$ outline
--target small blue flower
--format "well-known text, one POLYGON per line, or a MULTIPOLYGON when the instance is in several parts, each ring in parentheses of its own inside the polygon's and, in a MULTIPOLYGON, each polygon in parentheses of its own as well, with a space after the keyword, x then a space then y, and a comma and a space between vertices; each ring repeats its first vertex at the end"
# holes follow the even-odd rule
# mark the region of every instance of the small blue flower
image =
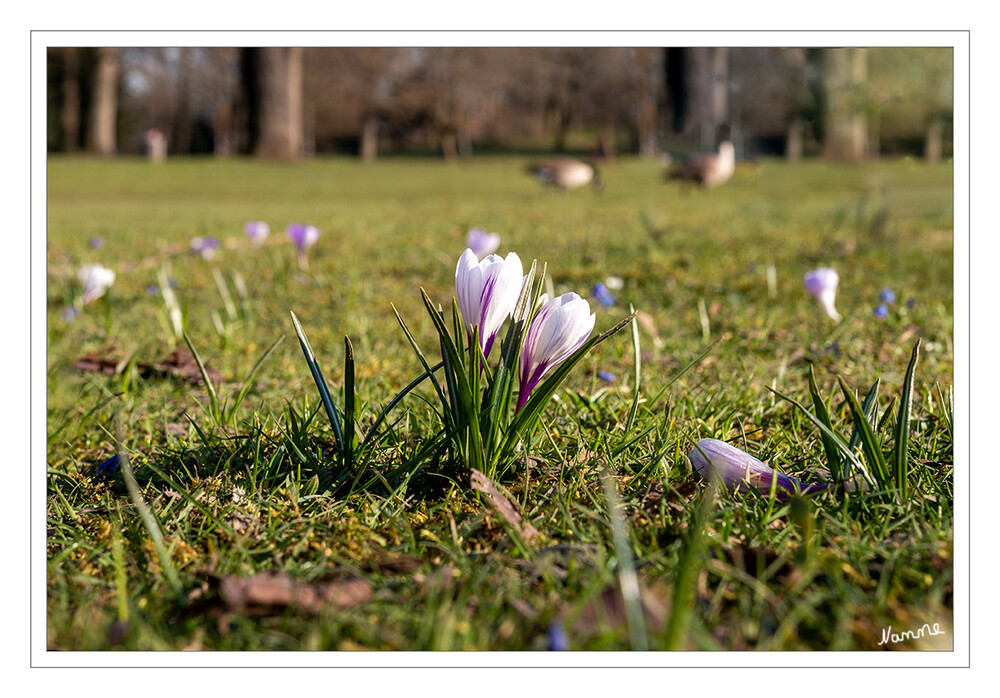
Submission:
POLYGON ((889 313, 888 307, 883 303, 876 307, 874 311, 874 317, 880 319, 884 319, 888 317, 889 313))
POLYGON ((604 283, 600 282, 595 285, 593 292, 593 296, 603 307, 610 307, 615 305, 616 301, 607 286, 604 283))
POLYGON ((68 323, 73 322, 80 314, 80 309, 74 306, 67 306, 60 314, 62 320, 68 323))
POLYGON ((601 380, 607 382, 614 382, 616 378, 615 374, 609 372, 603 371, 597 373, 597 377, 601 380))
POLYGON ((120 463, 118 454, 115 454, 103 462, 98 466, 96 471, 97 475, 106 477, 111 475, 120 471, 120 463))
POLYGON ((568 651, 568 638, 565 630, 558 621, 553 621, 549 626, 547 631, 548 645, 547 649, 550 651, 568 651))
POLYGON ((886 287, 881 292, 878 298, 880 302, 890 304, 896 302, 896 296, 894 292, 890 288, 886 287))

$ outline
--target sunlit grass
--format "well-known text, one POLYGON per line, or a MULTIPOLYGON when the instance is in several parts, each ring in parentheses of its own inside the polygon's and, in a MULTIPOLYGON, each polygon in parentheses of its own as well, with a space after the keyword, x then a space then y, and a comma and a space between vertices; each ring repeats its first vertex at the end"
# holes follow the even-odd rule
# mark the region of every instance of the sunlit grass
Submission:
POLYGON ((732 182, 712 192, 688 191, 662 181, 659 163, 628 158, 603 167, 604 193, 546 191, 524 174, 520 158, 488 157, 450 165, 423 160, 315 160, 295 165, 216 160, 175 160, 158 167, 142 161, 50 160, 48 184, 49 647, 64 649, 545 649, 551 623, 565 627, 571 649, 628 649, 638 642, 618 601, 620 531, 625 530, 639 583, 648 596, 642 629, 650 648, 877 649, 881 629, 951 621, 952 166, 888 160, 863 167, 772 161, 740 165, 732 182), (593 302, 599 333, 638 309, 642 393, 635 403, 631 331, 612 337, 579 363, 548 408, 531 451, 500 481, 540 535, 525 543, 469 489, 459 465, 424 449, 439 427, 430 386, 418 388, 385 423, 386 439, 372 458, 383 479, 352 491, 338 479, 335 438, 294 335, 275 346, 245 387, 241 383, 280 336, 294 334, 289 311, 301 320, 326 380, 341 389, 346 335, 353 345, 360 437, 390 399, 422 371, 389 305, 393 303, 433 362, 441 358, 418 288, 447 308, 466 231, 474 225, 502 234, 501 250, 545 263, 555 291, 584 295, 609 274, 626 280, 611 309, 593 302), (911 351, 918 338, 922 346, 913 384, 907 500, 823 493, 802 504, 769 505, 766 496, 707 493, 684 457, 701 437, 724 439, 798 478, 827 465, 822 434, 774 389, 811 407, 809 366, 835 426, 849 435, 852 422, 837 377, 860 394, 880 378, 878 434, 888 455, 911 351), (375 594, 360 606, 310 617, 292 611, 217 620, 196 603, 215 593, 203 586, 214 577, 281 569, 306 582, 339 573, 369 578, 375 594), (162 275, 173 280, 186 331, 201 360, 224 377, 214 390, 138 370, 187 344, 175 334, 162 293, 148 293, 162 275), (94 468, 115 451, 114 412, 122 414, 124 447, 189 601, 179 603, 122 479, 98 479, 94 468), (115 286, 69 324, 59 314, 75 295, 75 269, 87 261, 115 268, 115 286), (801 286, 803 273, 819 265, 838 269, 840 325, 835 327, 801 286), (322 233, 303 274, 283 230, 291 221, 316 225, 322 233), (123 360, 117 376, 79 372, 73 363, 89 351, 123 360), (182 253, 195 235, 231 241, 211 262, 182 253), (605 468, 617 481, 624 527, 613 526, 600 476, 605 468), (272 235, 259 250, 245 243, 243 222, 269 221, 272 235), (871 316, 886 285, 898 296, 886 321, 871 316), (120 639, 108 629, 126 608, 129 628, 120 639), (220 406, 240 404, 232 419, 220 420, 220 406), (776 270, 773 295, 766 279, 769 264, 776 270), (719 344, 677 378, 713 341, 719 344))

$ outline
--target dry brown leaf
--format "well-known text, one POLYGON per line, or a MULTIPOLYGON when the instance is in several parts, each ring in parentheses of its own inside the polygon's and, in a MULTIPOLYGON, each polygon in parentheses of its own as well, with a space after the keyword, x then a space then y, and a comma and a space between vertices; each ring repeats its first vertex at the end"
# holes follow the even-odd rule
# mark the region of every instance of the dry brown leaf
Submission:
POLYGON ((496 486, 482 473, 475 469, 471 469, 470 478, 471 485, 473 489, 483 494, 488 502, 506 522, 515 528, 525 540, 529 541, 537 535, 537 531, 528 522, 524 522, 521 515, 510 500, 500 493, 496 486))
POLYGON ((371 583, 364 579, 352 578, 324 582, 310 583, 299 582, 286 572, 270 572, 247 577, 229 576, 218 579, 218 594, 227 611, 252 615, 264 615, 281 612, 288 607, 308 613, 318 613, 328 607, 344 609, 358 605, 368 600, 372 594, 371 583))

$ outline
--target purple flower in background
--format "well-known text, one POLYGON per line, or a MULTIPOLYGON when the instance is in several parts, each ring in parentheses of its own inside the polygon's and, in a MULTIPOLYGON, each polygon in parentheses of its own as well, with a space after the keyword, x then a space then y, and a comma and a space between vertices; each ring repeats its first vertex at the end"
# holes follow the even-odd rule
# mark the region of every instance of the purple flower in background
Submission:
POLYGON ((61 311, 60 316, 62 320, 68 323, 74 322, 81 312, 80 309, 75 306, 68 306, 61 311))
POLYGON ((307 264, 307 250, 311 247, 318 241, 320 234, 318 229, 314 226, 296 223, 288 224, 286 231, 289 238, 294 244, 297 250, 297 254, 298 262, 301 268, 306 268, 307 264))
POLYGON ((711 479, 715 473, 727 489, 737 489, 741 492, 745 493, 755 489, 764 494, 769 494, 772 485, 772 481, 776 481, 776 497, 780 500, 786 499, 793 493, 797 491, 804 494, 810 494, 830 488, 829 484, 804 484, 794 478, 777 472, 756 458, 721 440, 707 438, 701 440, 689 454, 689 459, 701 477, 711 479))
POLYGON ((615 382, 616 377, 614 373, 604 371, 606 372, 598 372, 597 377, 601 380, 607 382, 615 382))
POLYGON ((199 255, 204 259, 209 260, 213 258, 220 245, 218 238, 212 237, 203 238, 201 237, 196 237, 191 240, 191 250, 195 253, 199 255))
POLYGON ((603 307, 610 307, 615 305, 616 301, 607 286, 603 283, 599 282, 595 286, 593 290, 593 296, 603 307))
POLYGON ((89 241, 89 245, 91 249, 100 249, 104 247, 104 242, 102 238, 98 236, 92 236, 89 241))
POLYGON ((916 298, 912 297, 911 297, 907 299, 906 305, 908 309, 912 309, 916 303, 916 298))
POLYGON ((159 294, 159 288, 156 284, 147 285, 146 290, 147 295, 151 296, 155 296, 159 294))
POLYGON ((891 288, 885 287, 880 293, 878 298, 880 302, 888 304, 894 303, 896 300, 896 296, 891 288))
POLYGON ((547 630, 547 637, 548 643, 546 648, 550 651, 568 651, 569 647, 567 634, 560 621, 553 621, 549 626, 547 630))
POLYGON ((889 310, 887 306, 883 303, 876 307, 873 313, 874 317, 881 320, 887 318, 889 314, 889 310))
POLYGON ((472 250, 480 261, 497 250, 500 243, 500 235, 496 233, 488 233, 485 229, 474 227, 469 230, 467 236, 467 247, 472 250))
POLYGON ((839 277, 836 271, 831 268, 821 268, 806 273, 804 277, 804 283, 806 290, 815 297, 828 316, 836 321, 840 322, 840 316, 835 307, 835 300, 839 277))
POLYGON ((562 362, 583 345, 594 328, 595 316, 590 310, 589 302, 572 292, 547 301, 532 321, 525 334, 524 344, 520 357, 518 411, 522 408, 534 388, 548 369, 562 362))
POLYGON ((523 285, 523 269, 521 261, 517 254, 511 251, 506 258, 491 254, 480 262, 472 249, 468 248, 462 254, 457 264, 455 280, 457 305, 471 335, 472 328, 478 325, 480 346, 484 356, 488 357, 492 346, 502 324, 514 310, 523 285))
POLYGON ((261 221, 247 221, 244 226, 245 233, 253 246, 260 246, 267 237, 270 231, 268 223, 261 221))
POLYGON ((89 303, 104 295, 108 288, 114 283, 115 275, 111 269, 106 268, 99 264, 92 264, 81 267, 78 273, 78 279, 82 282, 84 287, 82 301, 83 305, 89 303))
POLYGON ((118 472, 121 470, 119 455, 115 454, 98 465, 96 472, 97 475, 106 477, 118 472))

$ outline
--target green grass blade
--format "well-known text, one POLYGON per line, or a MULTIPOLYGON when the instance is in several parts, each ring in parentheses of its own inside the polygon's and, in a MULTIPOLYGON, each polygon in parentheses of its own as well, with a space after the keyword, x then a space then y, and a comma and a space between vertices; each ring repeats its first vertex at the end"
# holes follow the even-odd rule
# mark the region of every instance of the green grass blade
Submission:
POLYGON ((207 390, 209 394, 211 410, 213 418, 221 427, 223 420, 218 395, 201 358, 187 333, 183 331, 182 336, 194 358, 201 374, 207 390))
MULTIPOLYGON (((827 457, 828 468, 839 492, 843 488, 845 480, 850 479, 850 460, 844 461, 834 440, 826 431, 820 431, 821 438, 827 457)), ((813 366, 809 365, 809 386, 816 418, 822 422, 830 432, 834 430, 826 404, 818 388, 815 378, 813 366)))
MULTIPOLYGON (((847 385, 843 378, 838 375, 838 380, 845 396, 854 421, 855 428, 859 433, 859 440, 879 487, 886 490, 892 489, 892 485, 886 462, 877 438, 867 415, 854 393, 847 385)), ((878 389, 873 385, 873 390, 878 389)))
POLYGON ((671 377, 670 379, 646 404, 648 408, 655 404, 664 393, 691 368, 697 365, 706 358, 711 351, 725 339, 721 338, 714 342, 671 377))
POLYGON ((233 405, 226 420, 227 424, 231 424, 236 412, 244 400, 250 389, 252 379, 268 357, 273 351, 284 339, 284 333, 275 340, 258 360, 244 379, 238 392, 233 405))
POLYGON ((430 372, 425 372, 412 381, 391 400, 388 404, 379 414, 368 431, 358 450, 358 455, 367 455, 369 449, 374 442, 379 428, 388 415, 405 397, 409 393, 425 380, 433 375, 433 371, 436 371, 444 365, 442 361, 430 368, 430 372))
MULTIPOLYGON (((864 414, 870 426, 874 427, 877 422, 877 401, 880 385, 880 379, 877 379, 871 387, 866 395, 861 407, 864 414)), ((861 431, 856 423, 850 438, 849 444, 852 450, 857 448, 861 442, 861 431)))
MULTIPOLYGON (((393 312, 404 333, 424 370, 424 373, 430 378, 441 403, 444 415, 450 419, 453 413, 448 409, 450 403, 440 383, 434 375, 436 368, 432 370, 422 351, 402 318, 393 304, 389 304, 393 312)), ((446 365, 443 361, 440 365, 446 365)))
POLYGON ((622 595, 632 650, 639 651, 647 651, 649 646, 645 625, 641 591, 636 572, 631 543, 627 531, 623 506, 617 491, 617 485, 606 467, 601 467, 601 478, 608 509, 608 516, 617 563, 620 590, 622 595))
POLYGON ((343 448, 345 464, 349 467, 353 466, 355 427, 356 418, 355 411, 355 363, 353 346, 348 336, 344 336, 345 354, 344 395, 344 443, 343 448))
POLYGON ((918 339, 913 348, 907 370, 905 375, 895 431, 895 443, 892 455, 892 469, 897 488, 899 493, 900 503, 905 501, 907 494, 909 431, 914 378, 919 352, 920 340, 918 339))
POLYGON ((628 414, 625 426, 625 433, 628 434, 634 425, 640 398, 641 372, 641 361, 640 340, 635 308, 630 304, 630 312, 633 318, 632 323, 632 333, 634 360, 634 380, 633 389, 634 393, 633 398, 628 414))
POLYGON ((294 327, 304 355, 319 393, 329 420, 337 441, 337 447, 343 459, 346 454, 344 438, 341 423, 324 377, 315 357, 314 353, 302 328, 295 314, 291 312, 294 327))
POLYGON ((843 456, 849 460, 851 465, 864 475, 867 480, 872 484, 876 482, 842 435, 833 428, 828 426, 799 402, 767 385, 769 391, 798 408, 824 435, 828 436, 843 456))

